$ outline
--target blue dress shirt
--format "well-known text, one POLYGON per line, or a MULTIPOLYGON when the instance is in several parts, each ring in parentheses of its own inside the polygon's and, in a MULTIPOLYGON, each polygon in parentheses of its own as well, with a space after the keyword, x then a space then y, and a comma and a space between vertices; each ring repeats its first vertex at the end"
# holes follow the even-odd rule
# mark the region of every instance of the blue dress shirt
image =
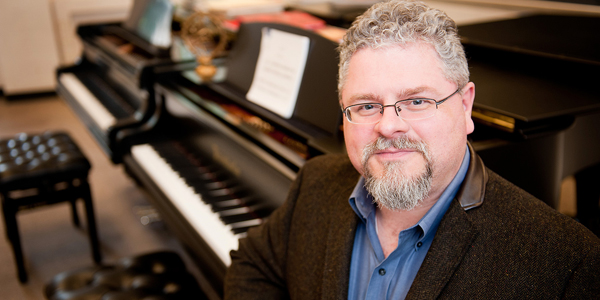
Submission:
POLYGON ((434 205, 418 223, 400 233, 397 248, 385 259, 384 254, 377 235, 375 216, 376 207, 371 196, 364 187, 364 177, 359 180, 349 200, 350 205, 362 221, 358 224, 355 237, 352 256, 349 282, 348 299, 352 300, 365 299, 404 299, 408 292, 433 240, 438 226, 464 179, 470 162, 470 155, 468 147, 459 170, 452 181, 434 205))

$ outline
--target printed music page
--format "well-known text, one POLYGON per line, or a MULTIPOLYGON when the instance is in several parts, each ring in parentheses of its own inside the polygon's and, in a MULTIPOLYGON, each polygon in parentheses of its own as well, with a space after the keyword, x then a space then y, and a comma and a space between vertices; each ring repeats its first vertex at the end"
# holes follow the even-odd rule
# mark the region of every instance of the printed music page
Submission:
POLYGON ((310 42, 309 38, 304 36, 294 34, 270 28, 263 28, 259 55, 252 83, 246 97, 249 100, 283 117, 288 119, 292 116, 295 106, 307 58, 310 42))

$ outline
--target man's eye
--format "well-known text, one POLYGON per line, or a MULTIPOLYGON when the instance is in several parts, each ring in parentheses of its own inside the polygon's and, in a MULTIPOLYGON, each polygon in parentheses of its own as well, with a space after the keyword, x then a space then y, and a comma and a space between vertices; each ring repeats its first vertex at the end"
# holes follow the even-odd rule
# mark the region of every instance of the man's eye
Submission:
POLYGON ((435 102, 431 101, 427 99, 410 99, 408 100, 400 101, 398 107, 400 110, 419 111, 426 110, 430 108, 433 104, 435 107, 435 102))
POLYGON ((371 112, 376 110, 377 108, 377 106, 372 104, 362 104, 364 105, 359 105, 355 106, 355 108, 356 112, 363 113, 371 112))
POLYGON ((376 104, 360 104, 362 105, 357 105, 352 107, 352 112, 363 116, 372 115, 377 113, 380 111, 380 107, 376 104))

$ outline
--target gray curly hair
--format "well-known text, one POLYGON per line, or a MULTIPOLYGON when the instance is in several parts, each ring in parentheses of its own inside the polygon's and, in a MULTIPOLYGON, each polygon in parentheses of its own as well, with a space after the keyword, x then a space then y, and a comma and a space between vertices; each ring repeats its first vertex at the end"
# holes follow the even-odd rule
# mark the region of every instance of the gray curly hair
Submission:
POLYGON ((412 42, 425 42, 431 44, 438 54, 443 68, 444 76, 459 87, 466 85, 469 80, 469 73, 467 61, 455 22, 442 11, 431 8, 421 1, 403 0, 391 0, 377 3, 356 19, 348 30, 338 48, 340 55, 338 85, 338 92, 341 100, 341 93, 345 83, 351 57, 357 51, 365 47, 369 47, 374 49, 396 45, 405 45, 412 42))

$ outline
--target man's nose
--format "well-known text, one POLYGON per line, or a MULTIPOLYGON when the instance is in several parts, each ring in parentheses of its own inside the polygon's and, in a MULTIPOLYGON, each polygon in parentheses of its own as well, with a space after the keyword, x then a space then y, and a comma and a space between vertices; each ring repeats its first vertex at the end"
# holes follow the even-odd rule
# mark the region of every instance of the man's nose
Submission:
POLYGON ((399 116, 399 112, 395 105, 384 105, 382 108, 382 115, 380 121, 376 124, 375 129, 382 136, 389 138, 393 138, 399 134, 403 134, 407 132, 410 128, 410 124, 409 124, 399 116), (393 109, 387 109, 387 113, 386 110, 389 106, 393 109))

